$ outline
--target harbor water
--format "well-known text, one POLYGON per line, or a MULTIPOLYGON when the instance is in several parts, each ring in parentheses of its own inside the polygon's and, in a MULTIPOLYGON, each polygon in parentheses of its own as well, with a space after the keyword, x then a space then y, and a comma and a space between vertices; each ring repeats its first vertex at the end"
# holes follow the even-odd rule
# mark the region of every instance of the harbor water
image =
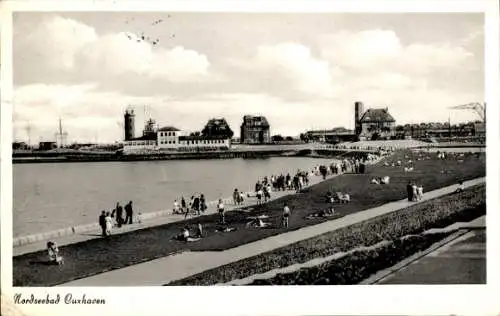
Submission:
POLYGON ((28 235, 96 222, 101 210, 112 211, 118 201, 123 206, 129 201, 133 201, 135 214, 171 209, 175 198, 179 201, 183 195, 188 204, 192 195, 203 193, 208 201, 231 196, 235 188, 244 191, 252 190, 256 181, 267 175, 293 173, 299 170, 311 170, 315 165, 331 163, 332 159, 292 157, 275 157, 264 159, 189 160, 119 162, 13 164, 13 232, 15 237, 28 235))

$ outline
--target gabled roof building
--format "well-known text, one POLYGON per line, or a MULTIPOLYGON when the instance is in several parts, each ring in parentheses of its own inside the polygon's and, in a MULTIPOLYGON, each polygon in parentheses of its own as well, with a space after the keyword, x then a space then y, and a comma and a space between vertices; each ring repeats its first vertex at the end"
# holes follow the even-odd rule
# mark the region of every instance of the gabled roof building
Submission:
POLYGON ((364 112, 364 106, 362 102, 355 102, 355 131, 357 136, 361 139, 375 140, 378 139, 387 139, 395 136, 395 120, 389 112, 387 107, 385 108, 371 108, 364 112))

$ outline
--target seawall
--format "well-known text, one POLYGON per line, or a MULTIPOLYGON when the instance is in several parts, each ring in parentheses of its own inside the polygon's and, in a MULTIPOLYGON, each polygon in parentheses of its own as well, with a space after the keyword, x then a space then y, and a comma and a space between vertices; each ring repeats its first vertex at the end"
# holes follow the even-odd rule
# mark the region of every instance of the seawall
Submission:
POLYGON ((192 160, 215 159, 232 159, 236 158, 251 159, 255 159, 273 157, 310 157, 365 156, 369 154, 377 153, 377 150, 372 150, 338 149, 330 145, 323 145, 312 148, 288 148, 284 146, 281 148, 266 148, 262 146, 256 146, 252 148, 239 148, 226 151, 208 152, 196 152, 170 153, 166 152, 160 153, 137 154, 104 153, 98 154, 80 153, 76 152, 72 153, 40 152, 18 154, 14 154, 12 160, 14 164, 20 163, 83 162, 127 161, 175 160, 192 160))

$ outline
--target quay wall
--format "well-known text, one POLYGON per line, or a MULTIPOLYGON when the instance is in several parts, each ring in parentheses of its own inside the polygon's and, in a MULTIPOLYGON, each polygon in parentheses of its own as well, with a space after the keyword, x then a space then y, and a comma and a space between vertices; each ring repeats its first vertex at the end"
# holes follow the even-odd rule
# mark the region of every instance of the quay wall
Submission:
MULTIPOLYGON (((29 235, 17 237, 13 239, 13 247, 17 247, 25 245, 55 238, 97 230, 99 229, 99 223, 91 223, 51 231, 29 235)), ((155 218, 162 217, 172 214, 173 210, 169 209, 170 210, 163 210, 154 212, 140 213, 133 216, 135 217, 134 221, 141 222, 144 220, 147 220, 155 218)), ((207 206, 213 206, 217 204, 218 200, 207 201, 207 206)), ((232 202, 232 197, 228 198, 224 198, 223 201, 226 205, 232 202)), ((250 192, 244 192, 245 196, 250 192)))
POLYGON ((178 153, 164 152, 140 154, 131 154, 109 153, 93 154, 73 152, 74 153, 58 153, 54 152, 46 153, 26 153, 13 155, 13 163, 27 163, 74 162, 119 161, 137 161, 160 160, 204 159, 263 158, 281 156, 287 157, 300 156, 326 156, 331 157, 348 155, 353 152, 355 156, 377 153, 377 149, 339 149, 332 145, 319 145, 313 146, 307 145, 255 146, 237 146, 228 151, 205 152, 188 152, 178 153))

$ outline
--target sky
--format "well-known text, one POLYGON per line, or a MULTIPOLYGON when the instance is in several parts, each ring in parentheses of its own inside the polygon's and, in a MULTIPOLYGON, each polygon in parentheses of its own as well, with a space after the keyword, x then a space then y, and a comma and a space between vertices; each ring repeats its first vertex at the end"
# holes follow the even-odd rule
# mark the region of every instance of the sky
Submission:
POLYGON ((224 117, 238 138, 243 115, 264 115, 270 123, 272 135, 296 136, 309 129, 354 128, 354 101, 362 101, 366 108, 388 107, 397 124, 443 121, 461 122, 479 119, 473 111, 449 111, 451 106, 484 100, 484 15, 476 13, 291 13, 100 12, 15 12, 13 20, 14 139, 33 142, 54 140, 60 117, 69 142, 114 142, 123 140, 123 112, 129 107, 135 108, 137 134, 141 133, 145 119, 154 118, 160 126, 170 125, 186 131, 199 131, 210 118, 224 117), (141 40, 142 35, 151 39, 141 40))

